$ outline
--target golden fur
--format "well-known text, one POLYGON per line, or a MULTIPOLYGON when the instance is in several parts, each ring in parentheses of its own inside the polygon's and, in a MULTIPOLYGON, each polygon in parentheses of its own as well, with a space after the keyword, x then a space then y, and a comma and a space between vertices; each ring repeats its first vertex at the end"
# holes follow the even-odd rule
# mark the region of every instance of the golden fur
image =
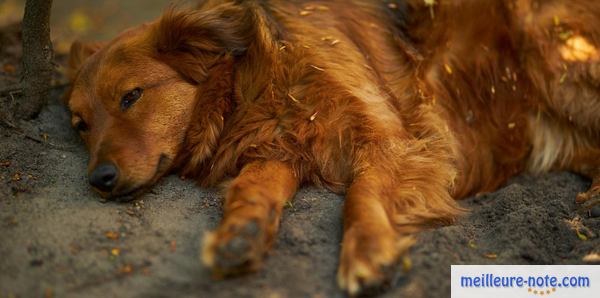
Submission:
POLYGON ((397 1, 392 4, 379 1, 207 1, 196 10, 168 10, 159 20, 127 31, 108 44, 73 45, 71 63, 74 84, 69 101, 76 127, 86 124, 81 133, 91 153, 90 172, 103 162, 115 163, 119 170, 118 184, 109 192, 99 191, 103 196, 114 197, 139 193, 172 170, 212 187, 231 177, 224 200, 225 217, 219 228, 205 237, 202 259, 218 276, 258 269, 276 234, 282 208, 301 184, 311 183, 345 195, 344 237, 338 274, 339 287, 353 294, 386 281, 385 267, 393 265, 413 242, 413 233, 435 224, 450 223, 464 211, 454 199, 495 189, 512 176, 524 171, 572 170, 595 179, 593 189, 579 200, 597 197, 600 162, 600 62, 596 48, 600 43, 600 4, 587 0, 438 1, 433 7, 420 0, 397 1), (143 88, 143 96, 129 110, 118 109, 120 97, 135 88, 143 88))

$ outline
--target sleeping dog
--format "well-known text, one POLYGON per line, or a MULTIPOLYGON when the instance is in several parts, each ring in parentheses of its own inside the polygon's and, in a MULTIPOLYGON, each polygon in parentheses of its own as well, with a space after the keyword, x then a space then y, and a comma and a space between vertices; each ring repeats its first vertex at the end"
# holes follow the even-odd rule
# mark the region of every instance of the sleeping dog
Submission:
POLYGON ((539 173, 554 170, 570 170, 593 179, 592 188, 575 199, 587 210, 599 202, 600 184, 600 46, 600 2, 583 0, 508 0, 288 1, 205 1, 196 9, 184 10, 168 9, 158 20, 127 30, 108 43, 73 43, 70 60, 70 74, 73 84, 67 98, 74 128, 78 130, 90 153, 89 182, 102 197, 123 201, 137 197, 166 174, 176 172, 209 187, 225 183, 224 216, 219 227, 204 237, 201 260, 219 277, 257 270, 275 239, 283 207, 302 184, 314 184, 345 195, 343 240, 338 272, 338 285, 352 295, 385 283, 391 268, 413 243, 417 232, 433 225, 452 223, 463 211, 455 199, 496 189, 510 177, 525 171, 539 173))

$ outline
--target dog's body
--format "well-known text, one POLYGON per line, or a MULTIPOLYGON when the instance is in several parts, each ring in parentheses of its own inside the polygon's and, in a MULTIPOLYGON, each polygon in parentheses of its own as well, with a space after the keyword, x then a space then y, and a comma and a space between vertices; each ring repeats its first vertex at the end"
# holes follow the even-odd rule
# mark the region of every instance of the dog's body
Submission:
POLYGON ((235 176, 227 187, 222 226, 204 238, 203 261, 217 273, 230 274, 257 269, 274 239, 283 205, 303 182, 314 183, 346 195, 344 215, 345 230, 337 282, 352 294, 385 281, 384 267, 394 264, 412 243, 413 233, 432 224, 450 222, 463 211, 453 199, 495 189, 511 176, 524 171, 571 170, 595 179, 591 191, 581 195, 581 201, 598 195, 600 173, 600 57, 594 45, 600 45, 600 5, 587 1, 553 0, 541 5, 529 0, 443 1, 431 7, 420 0, 389 4, 377 1, 264 1, 235 3, 207 2, 198 11, 168 12, 158 21, 129 31, 105 46, 73 46, 71 65, 76 72, 69 103, 74 115, 74 125, 80 129, 91 153, 89 181, 107 197, 135 194, 172 170, 211 186, 235 176))

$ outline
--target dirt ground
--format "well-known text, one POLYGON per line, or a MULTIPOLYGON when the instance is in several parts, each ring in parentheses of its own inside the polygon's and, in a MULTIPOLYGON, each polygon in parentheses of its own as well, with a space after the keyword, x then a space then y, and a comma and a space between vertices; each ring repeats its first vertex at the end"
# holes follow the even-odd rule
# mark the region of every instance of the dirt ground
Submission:
MULTIPOLYGON (((130 203, 104 203, 88 188, 86 174, 87 153, 69 124, 69 114, 59 100, 64 88, 55 88, 50 103, 35 121, 0 123, 0 297, 344 297, 336 288, 335 276, 341 242, 343 197, 312 187, 303 188, 286 209, 278 239, 261 272, 230 280, 214 281, 200 263, 198 254, 204 232, 216 227, 221 216, 221 196, 214 190, 198 188, 192 181, 182 181, 174 176, 168 177, 138 201, 130 203)), ((540 177, 518 176, 496 192, 463 200, 462 205, 472 211, 455 225, 437 228, 421 234, 410 253, 411 269, 406 272, 399 267, 392 284, 382 297, 448 297, 450 290, 450 264, 583 264, 583 257, 593 252, 600 253, 600 218, 577 217, 575 196, 589 187, 590 181, 569 173, 552 173, 540 177)), ((0 91, 17 80, 18 70, 0 68, 0 91)), ((19 52, 16 48, 1 47, 0 66, 17 63, 8 57, 19 52)), ((10 99, 10 94, 0 94, 3 103, 10 99)))
MULTIPOLYGON (((36 121, 20 123, 22 132, 0 125, 0 297, 38 297, 50 294, 57 297, 342 297, 335 284, 335 274, 341 239, 341 210, 344 198, 310 186, 301 190, 291 205, 286 208, 278 240, 262 272, 227 281, 214 281, 200 263, 198 254, 203 232, 215 227, 221 215, 220 195, 216 191, 197 187, 190 181, 182 181, 174 176, 164 179, 153 191, 134 203, 103 203, 88 187, 85 173, 87 153, 69 126, 69 114, 58 100, 58 93, 36 121)), ((449 297, 451 264, 580 264, 587 253, 600 251, 600 218, 583 218, 581 232, 588 240, 582 240, 566 221, 576 217, 574 196, 589 187, 589 181, 569 173, 555 173, 540 177, 520 176, 496 192, 464 200, 463 205, 472 211, 453 226, 442 227, 423 233, 410 255, 412 270, 404 273, 400 268, 392 286, 383 297, 449 297)))

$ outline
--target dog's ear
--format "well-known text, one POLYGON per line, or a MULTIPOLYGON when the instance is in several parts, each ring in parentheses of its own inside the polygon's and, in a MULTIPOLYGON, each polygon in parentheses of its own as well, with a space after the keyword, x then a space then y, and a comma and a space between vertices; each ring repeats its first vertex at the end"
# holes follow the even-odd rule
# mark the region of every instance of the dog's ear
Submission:
POLYGON ((198 83, 205 80, 209 68, 221 57, 225 54, 233 56, 244 55, 254 35, 255 22, 252 12, 241 4, 229 3, 222 4, 191 11, 178 11, 173 8, 167 10, 156 25, 153 34, 156 49, 160 60, 165 62, 176 70, 186 79, 194 83, 198 83))
POLYGON ((101 48, 107 44, 104 42, 93 42, 85 43, 75 40, 71 46, 68 64, 67 75, 70 80, 73 81, 79 69, 86 59, 93 54, 101 49, 101 48))

